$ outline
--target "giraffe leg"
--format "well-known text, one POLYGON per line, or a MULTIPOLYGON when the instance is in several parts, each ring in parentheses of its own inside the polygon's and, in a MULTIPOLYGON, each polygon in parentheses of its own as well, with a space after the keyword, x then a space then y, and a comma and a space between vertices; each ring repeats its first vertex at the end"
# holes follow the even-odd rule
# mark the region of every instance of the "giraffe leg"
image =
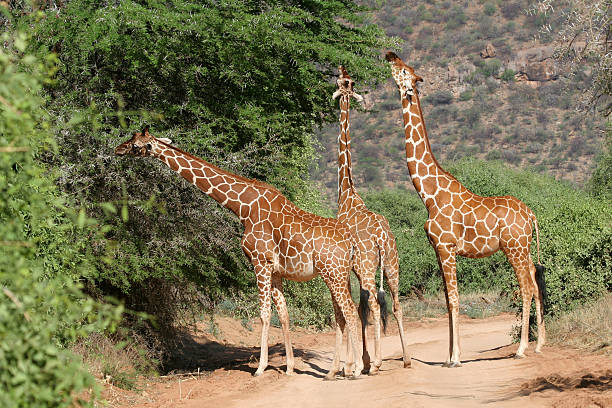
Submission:
POLYGON ((519 285, 522 299, 522 313, 521 336, 519 346, 515 356, 516 358, 520 358, 524 357, 524 351, 527 349, 529 341, 529 324, 531 304, 534 290, 534 284, 530 273, 530 269, 527 260, 529 256, 529 251, 521 249, 519 250, 512 249, 505 251, 508 259, 515 271, 519 285))
POLYGON ((460 347, 458 331, 459 307, 459 303, 456 273, 456 255, 454 247, 446 246, 438 246, 436 249, 438 260, 443 276, 445 293, 449 317, 449 356, 444 365, 446 367, 457 367, 461 366, 460 357, 460 347))
POLYGON ((281 322, 285 344, 287 365, 286 374, 291 375, 293 374, 294 366, 294 358, 291 340, 290 338, 289 327, 290 322, 285 298, 282 289, 282 279, 278 276, 272 276, 272 299, 275 303, 280 322, 281 322))
POLYGON ((536 317, 537 321, 538 335, 536 347, 535 352, 540 354, 541 352, 546 340, 546 334, 544 320, 544 313, 543 306, 544 302, 543 295, 538 285, 535 275, 536 271, 535 266, 531 260, 529 266, 530 273, 535 291, 534 295, 536 310, 536 317))
POLYGON ((363 367, 362 355, 359 351, 358 343, 358 334, 357 327, 359 323, 359 318, 356 306, 352 300, 348 285, 348 269, 345 276, 340 279, 336 276, 333 278, 326 274, 321 274, 332 294, 333 302, 337 304, 340 311, 348 327, 348 340, 352 352, 347 353, 345 365, 345 375, 352 377, 357 377, 361 374, 363 367))
POLYGON ((271 314, 271 275, 272 269, 269 265, 258 263, 254 263, 254 267, 257 279, 257 283, 259 291, 260 317, 262 324, 260 354, 260 358, 258 368, 254 375, 255 376, 261 376, 268 364, 268 337, 271 314))
POLYGON ((399 272, 399 268, 393 268, 393 271, 387 275, 387 282, 392 299, 393 305, 393 313, 398 325, 400 339, 402 346, 404 368, 408 368, 411 367, 411 361, 404 333, 403 322, 403 314, 401 305, 399 299, 399 272))
MULTIPOLYGON (((374 321, 374 360, 368 372, 369 375, 374 375, 378 374, 380 366, 382 365, 381 350, 381 329, 380 306, 377 300, 377 296, 375 283, 371 281, 371 284, 366 284, 364 289, 369 292, 368 303, 369 306, 372 311, 372 317, 374 321)), ((365 347, 366 343, 365 338, 367 337, 365 325, 362 325, 364 352, 366 352, 365 347)))
POLYGON ((345 329, 345 320, 337 303, 332 295, 332 301, 334 310, 335 318, 336 339, 334 356, 331 368, 324 378, 324 380, 335 380, 337 375, 340 370, 340 355, 342 346, 344 329, 345 329))

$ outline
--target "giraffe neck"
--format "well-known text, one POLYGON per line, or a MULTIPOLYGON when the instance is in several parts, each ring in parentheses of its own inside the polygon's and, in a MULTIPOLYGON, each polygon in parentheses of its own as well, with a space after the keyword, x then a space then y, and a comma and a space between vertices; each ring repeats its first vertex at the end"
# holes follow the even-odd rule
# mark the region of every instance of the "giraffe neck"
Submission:
POLYGON ((159 159, 185 179, 196 186, 203 192, 234 213, 242 220, 246 217, 246 207, 240 197, 242 192, 247 190, 247 187, 254 187, 253 180, 248 179, 223 170, 199 158, 170 145, 159 143, 159 151, 154 155, 159 159))
POLYGON ((349 119, 350 97, 351 96, 343 95, 340 98, 340 132, 338 138, 338 203, 341 204, 341 198, 345 193, 353 188, 351 153, 350 146, 350 128, 349 119))
POLYGON ((402 95, 402 108, 405 133, 405 142, 407 165, 414 186, 425 205, 428 209, 435 204, 437 195, 440 190, 440 179, 445 178, 445 188, 448 182, 460 184, 456 188, 464 188, 454 177, 442 169, 432 152, 427 133, 418 95, 415 89, 415 94, 411 96, 402 95))

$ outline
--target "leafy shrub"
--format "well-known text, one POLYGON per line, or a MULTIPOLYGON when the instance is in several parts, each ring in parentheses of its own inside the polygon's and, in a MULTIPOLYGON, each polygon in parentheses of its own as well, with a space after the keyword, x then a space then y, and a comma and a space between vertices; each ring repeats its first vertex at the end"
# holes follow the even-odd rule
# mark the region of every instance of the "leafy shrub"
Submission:
POLYGON ((507 68, 506 68, 500 77, 500 79, 506 82, 514 82, 516 72, 511 69, 507 68))
MULTIPOLYGON (((0 53, 0 159, 0 237, 0 360, 0 407, 72 407, 78 405, 93 405, 93 400, 97 394, 94 379, 82 366, 80 360, 65 347, 90 332, 102 330, 114 324, 121 310, 103 307, 84 295, 73 279, 81 276, 85 265, 79 253, 80 245, 86 245, 82 234, 86 226, 85 217, 78 217, 80 228, 71 224, 64 202, 65 198, 58 192, 48 171, 37 160, 53 142, 42 107, 41 88, 53 64, 52 58, 41 61, 25 53, 25 35, 4 33, 0 38, 3 43, 0 53), (89 401, 82 401, 84 391, 95 391, 89 401)), ((91 230, 87 229, 86 234, 96 234, 91 230)))
POLYGON ((491 2, 487 2, 484 6, 484 10, 483 8, 484 13, 488 16, 491 16, 495 14, 497 10, 497 5, 491 2))
POLYGON ((446 30, 455 30, 464 26, 467 21, 467 17, 465 13, 463 8, 458 6, 454 6, 448 14, 448 19, 446 25, 446 30))
POLYGON ((500 6, 502 14, 506 19, 513 19, 517 17, 521 14, 523 8, 521 2, 517 1, 503 1, 500 6))
POLYGON ((438 91, 426 97, 425 101, 432 103, 435 106, 440 105, 444 105, 449 104, 453 102, 453 96, 451 92, 447 91, 438 91))
POLYGON ((460 93, 459 98, 462 101, 468 101, 472 99, 473 95, 473 89, 468 89, 460 93))

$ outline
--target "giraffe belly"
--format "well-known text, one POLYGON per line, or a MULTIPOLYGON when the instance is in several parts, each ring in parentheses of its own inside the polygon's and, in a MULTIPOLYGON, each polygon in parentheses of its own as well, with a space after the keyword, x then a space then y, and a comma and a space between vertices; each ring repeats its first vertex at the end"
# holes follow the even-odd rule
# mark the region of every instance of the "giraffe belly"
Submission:
POLYGON ((470 258, 481 258, 490 256, 499 250, 499 239, 495 236, 484 238, 482 237, 469 241, 462 239, 457 243, 457 255, 470 258))
POLYGON ((318 275, 318 273, 314 268, 314 264, 312 258, 309 254, 303 254, 293 257, 279 256, 278 271, 283 278, 295 281, 307 281, 312 279, 318 275))

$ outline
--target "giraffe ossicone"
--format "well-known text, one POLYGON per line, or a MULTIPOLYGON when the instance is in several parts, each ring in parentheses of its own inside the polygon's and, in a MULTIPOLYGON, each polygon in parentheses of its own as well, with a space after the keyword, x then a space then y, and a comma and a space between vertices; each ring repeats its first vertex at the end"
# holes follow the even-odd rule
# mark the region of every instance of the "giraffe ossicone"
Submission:
POLYGON ((115 154, 157 158, 188 181, 238 216, 244 227, 242 249, 253 265, 257 281, 262 325, 260 359, 255 375, 261 375, 268 364, 268 336, 271 313, 271 301, 275 303, 282 328, 286 347, 287 375, 294 372, 294 358, 289 332, 289 319, 286 302, 282 290, 282 279, 306 281, 320 275, 331 292, 336 321, 340 336, 336 337, 336 354, 326 378, 333 379, 340 370, 339 352, 345 327, 348 327, 348 345, 344 371, 348 376, 359 376, 363 368, 362 356, 358 343, 358 330, 359 318, 349 290, 349 274, 354 268, 359 275, 360 264, 356 260, 360 257, 356 239, 347 226, 335 219, 321 217, 302 210, 290 201, 275 188, 265 183, 230 173, 171 145, 169 139, 154 138, 145 127, 142 132, 134 133, 132 138, 116 147, 115 154))
POLYGON ((431 150, 416 85, 421 78, 394 53, 390 52, 385 56, 391 65, 392 74, 400 93, 404 125, 407 166, 414 186, 428 211, 428 219, 424 226, 429 240, 436 253, 443 280, 449 315, 449 356, 445 365, 453 367, 461 365, 458 331, 459 303, 456 273, 456 255, 473 258, 487 257, 501 249, 511 264, 517 277, 522 297, 522 315, 521 338, 516 355, 521 358, 528 345, 529 325, 529 313, 532 298, 535 294, 536 313, 538 332, 536 352, 540 352, 545 342, 545 328, 543 319, 544 269, 541 265, 535 266, 530 256, 533 223, 535 228, 537 245, 537 255, 539 263, 539 232, 536 216, 524 203, 513 196, 483 197, 473 193, 439 165, 431 150))
POLYGON ((381 346, 381 321, 386 327, 386 304, 384 300, 383 281, 385 276, 392 296, 394 316, 398 325, 403 354, 404 367, 409 367, 411 363, 404 334, 402 310, 399 301, 399 267, 396 243, 386 218, 369 210, 355 188, 352 169, 349 111, 351 96, 362 102, 362 97, 354 92, 354 82, 344 67, 340 65, 337 83, 338 88, 332 98, 340 98, 340 130, 338 138, 338 209, 337 218, 348 226, 357 238, 361 257, 358 277, 362 292, 360 303, 360 313, 362 320, 362 332, 364 365, 371 375, 377 374, 382 363, 381 346), (369 310, 373 312, 375 341, 374 348, 374 362, 370 361, 366 329, 369 310), (381 267, 380 290, 376 292, 376 270, 381 267))

